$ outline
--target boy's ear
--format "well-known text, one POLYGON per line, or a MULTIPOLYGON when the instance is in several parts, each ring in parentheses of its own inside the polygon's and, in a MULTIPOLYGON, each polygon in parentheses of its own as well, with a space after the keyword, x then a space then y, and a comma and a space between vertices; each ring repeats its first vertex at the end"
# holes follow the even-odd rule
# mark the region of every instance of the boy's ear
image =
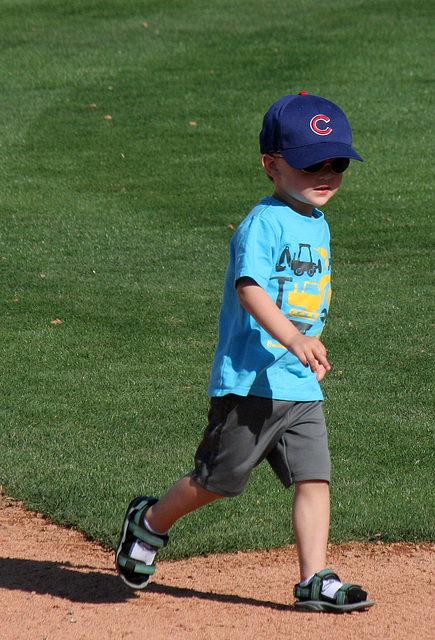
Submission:
POLYGON ((274 156, 265 153, 262 157, 262 164, 264 169, 270 180, 274 181, 279 174, 279 170, 274 156))

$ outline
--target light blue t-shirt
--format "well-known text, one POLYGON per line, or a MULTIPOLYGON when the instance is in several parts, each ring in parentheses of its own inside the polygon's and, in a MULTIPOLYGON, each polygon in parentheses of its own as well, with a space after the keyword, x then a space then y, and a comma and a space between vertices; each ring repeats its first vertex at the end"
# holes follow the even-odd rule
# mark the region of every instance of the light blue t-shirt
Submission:
POLYGON ((286 316, 303 334, 320 337, 328 311, 331 291, 330 238, 329 228, 322 212, 316 209, 312 218, 301 215, 274 198, 268 197, 261 200, 239 226, 230 242, 230 258, 225 280, 223 298, 219 322, 219 339, 213 363, 208 392, 209 396, 221 396, 230 393, 245 396, 249 394, 283 400, 298 401, 323 400, 323 395, 315 374, 268 334, 241 305, 237 297, 236 284, 241 277, 250 277, 267 292, 286 316))

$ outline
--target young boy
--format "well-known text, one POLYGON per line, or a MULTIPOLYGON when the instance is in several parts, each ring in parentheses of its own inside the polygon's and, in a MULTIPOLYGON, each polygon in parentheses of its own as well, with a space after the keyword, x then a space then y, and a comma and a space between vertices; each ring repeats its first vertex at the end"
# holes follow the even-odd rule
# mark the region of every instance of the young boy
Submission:
POLYGON ((131 502, 126 513, 116 554, 116 564, 122 580, 134 589, 144 588, 155 570, 155 557, 158 550, 167 544, 169 528, 181 517, 219 498, 237 496, 243 491, 253 468, 266 458, 285 488, 295 484, 292 518, 300 565, 300 583, 294 587, 297 608, 305 610, 343 612, 367 608, 374 603, 358 585, 342 583, 335 573, 325 568, 330 508, 329 491, 330 463, 320 384, 327 371, 331 369, 326 350, 319 338, 327 316, 331 292, 329 228, 320 209, 337 191, 350 159, 363 160, 353 148, 351 130, 345 114, 333 103, 323 98, 302 93, 285 96, 273 104, 264 118, 260 139, 263 167, 274 186, 273 196, 262 199, 239 226, 232 239, 219 325, 219 337, 208 390, 211 400, 209 423, 195 456, 195 469, 175 483, 161 499, 138 497, 131 502))

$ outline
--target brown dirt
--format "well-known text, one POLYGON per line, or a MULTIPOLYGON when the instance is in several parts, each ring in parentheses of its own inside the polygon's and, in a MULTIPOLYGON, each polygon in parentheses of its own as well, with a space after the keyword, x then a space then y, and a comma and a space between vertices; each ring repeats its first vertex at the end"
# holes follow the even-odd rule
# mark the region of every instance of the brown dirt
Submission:
POLYGON ((316 640, 327 638, 338 640, 431 640, 435 639, 433 599, 435 545, 385 544, 329 546, 329 564, 347 581, 357 581, 365 586, 377 605, 367 611, 343 615, 304 613, 294 611, 291 590, 299 575, 295 549, 211 556, 176 562, 160 562, 153 580, 145 591, 136 593, 124 586, 115 573, 112 553, 85 539, 78 532, 62 528, 48 522, 40 515, 23 510, 20 504, 2 496, 0 502, 0 639, 5 640, 173 640, 248 640, 262 636, 277 640, 316 640))

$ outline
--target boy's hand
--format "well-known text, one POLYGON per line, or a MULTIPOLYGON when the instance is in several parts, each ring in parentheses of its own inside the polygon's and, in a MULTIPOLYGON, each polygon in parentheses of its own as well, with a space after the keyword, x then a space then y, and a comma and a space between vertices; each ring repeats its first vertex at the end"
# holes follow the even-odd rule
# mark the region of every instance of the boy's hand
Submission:
POLYGON ((327 358, 327 351, 324 345, 319 339, 298 333, 291 338, 290 342, 286 345, 289 351, 293 353, 300 361, 305 366, 310 367, 312 371, 316 373, 319 382, 323 379, 327 371, 331 370, 331 366, 327 358))

